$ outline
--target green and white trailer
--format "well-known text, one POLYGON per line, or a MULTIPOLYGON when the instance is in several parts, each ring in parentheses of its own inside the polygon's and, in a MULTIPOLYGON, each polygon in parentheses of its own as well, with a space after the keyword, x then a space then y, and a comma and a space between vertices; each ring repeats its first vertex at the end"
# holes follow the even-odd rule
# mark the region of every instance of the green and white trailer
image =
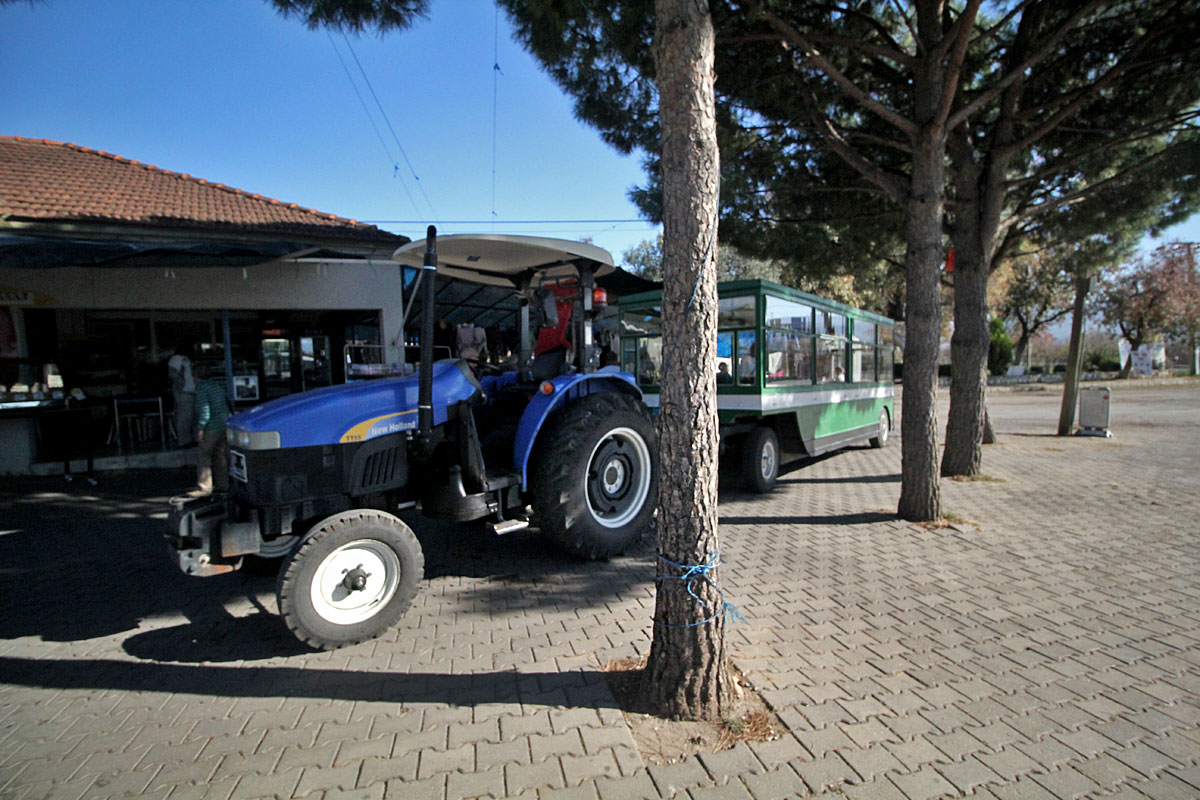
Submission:
MULTIPOLYGON (((880 448, 887 443, 894 419, 893 343, 895 322, 883 316, 767 281, 747 280, 719 283, 717 359, 714 365, 723 458, 735 457, 738 471, 754 491, 767 492, 774 487, 781 463, 863 443, 880 448)), ((620 369, 635 376, 647 405, 657 409, 663 354, 661 327, 661 291, 626 296, 620 299, 620 369)))

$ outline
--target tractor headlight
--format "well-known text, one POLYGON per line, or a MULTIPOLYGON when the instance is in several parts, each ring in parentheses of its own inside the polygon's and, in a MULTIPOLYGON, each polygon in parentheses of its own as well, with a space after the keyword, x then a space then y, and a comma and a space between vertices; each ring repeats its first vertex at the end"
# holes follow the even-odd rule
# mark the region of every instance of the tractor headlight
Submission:
POLYGON ((230 427, 226 430, 227 440, 232 447, 237 447, 244 450, 260 450, 279 449, 281 445, 281 438, 278 431, 247 431, 230 427))

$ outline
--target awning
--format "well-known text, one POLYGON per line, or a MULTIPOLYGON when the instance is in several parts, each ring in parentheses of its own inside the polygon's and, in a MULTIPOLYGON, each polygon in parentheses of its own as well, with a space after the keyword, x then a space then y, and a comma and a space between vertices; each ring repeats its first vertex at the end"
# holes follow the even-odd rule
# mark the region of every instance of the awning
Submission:
POLYGON ((164 240, 160 241, 88 239, 38 236, 0 232, 0 268, 41 268, 75 266, 92 267, 160 267, 175 268, 198 267, 243 267, 262 263, 306 249, 308 245, 292 241, 247 242, 243 241, 164 240))

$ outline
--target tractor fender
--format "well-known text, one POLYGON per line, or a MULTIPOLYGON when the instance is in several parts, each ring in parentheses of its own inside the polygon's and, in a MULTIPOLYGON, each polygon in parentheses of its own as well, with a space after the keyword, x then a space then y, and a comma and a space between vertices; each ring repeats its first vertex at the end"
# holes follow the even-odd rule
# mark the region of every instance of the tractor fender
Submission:
POLYGON ((540 387, 527 406, 520 419, 514 444, 514 466, 520 471, 522 491, 528 489, 528 473, 529 463, 538 437, 545 423, 552 413, 574 399, 601 392, 619 392, 631 395, 640 399, 642 395, 632 374, 615 371, 608 372, 562 375, 542 383, 542 387, 549 383, 554 389, 547 393, 540 387))

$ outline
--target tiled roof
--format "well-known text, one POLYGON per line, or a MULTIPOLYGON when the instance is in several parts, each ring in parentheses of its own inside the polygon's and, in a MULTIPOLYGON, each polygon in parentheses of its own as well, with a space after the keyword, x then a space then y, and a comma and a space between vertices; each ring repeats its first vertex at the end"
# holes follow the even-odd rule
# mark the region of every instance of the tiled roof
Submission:
POLYGON ((226 186, 70 143, 0 136, 0 221, 11 219, 34 222, 85 222, 219 233, 249 233, 394 243, 406 240, 369 225, 226 186))

